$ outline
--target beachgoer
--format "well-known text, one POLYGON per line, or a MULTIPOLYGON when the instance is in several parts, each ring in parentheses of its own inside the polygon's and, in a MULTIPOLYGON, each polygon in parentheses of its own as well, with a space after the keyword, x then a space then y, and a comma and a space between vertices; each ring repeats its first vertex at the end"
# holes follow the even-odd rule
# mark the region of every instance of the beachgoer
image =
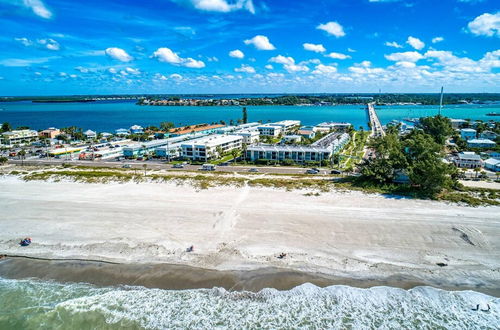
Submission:
POLYGON ((185 250, 188 252, 193 252, 194 250, 194 246, 192 245, 185 250))

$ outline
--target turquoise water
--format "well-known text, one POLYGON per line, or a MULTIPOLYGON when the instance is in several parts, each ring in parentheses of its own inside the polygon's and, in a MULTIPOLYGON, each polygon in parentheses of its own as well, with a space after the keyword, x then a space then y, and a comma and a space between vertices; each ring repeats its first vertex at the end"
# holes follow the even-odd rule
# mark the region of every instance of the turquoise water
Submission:
POLYGON ((34 280, 12 280, 0 278, 0 329, 165 329, 332 329, 498 329, 500 322, 500 299, 472 291, 452 292, 426 287, 419 287, 409 290, 386 287, 375 287, 368 290, 344 286, 317 287, 311 284, 305 284, 287 291, 278 291, 274 289, 265 289, 257 293, 241 292, 229 292, 221 288, 188 290, 164 290, 139 287, 113 287, 99 288, 86 284, 65 284, 34 280), (476 304, 490 304, 490 312, 472 311, 476 304))
MULTIPOLYGON (((106 131, 111 132, 119 128, 127 128, 134 124, 143 126, 156 125, 163 121, 172 121, 178 126, 205 122, 209 123, 222 120, 228 123, 231 119, 237 121, 242 115, 241 108, 236 106, 226 107, 169 107, 139 106, 133 101, 117 101, 115 102, 69 103, 38 103, 24 102, 0 103, 0 122, 8 122, 15 126, 28 126, 35 129, 44 129, 48 127, 59 127, 76 126, 101 132, 106 131)), ((314 125, 324 121, 350 122, 356 127, 362 126, 366 127, 367 121, 366 113, 361 105, 345 105, 343 106, 311 107, 289 106, 262 106, 248 107, 248 121, 275 121, 287 119, 301 120, 304 125, 314 125)), ((437 106, 385 106, 376 108, 381 121, 384 124, 394 119, 402 119, 406 117, 419 117, 437 114, 437 106)), ((463 105, 445 106, 443 114, 452 118, 467 118, 479 120, 500 120, 500 118, 485 116, 490 112, 500 112, 500 104, 495 105, 463 105)))

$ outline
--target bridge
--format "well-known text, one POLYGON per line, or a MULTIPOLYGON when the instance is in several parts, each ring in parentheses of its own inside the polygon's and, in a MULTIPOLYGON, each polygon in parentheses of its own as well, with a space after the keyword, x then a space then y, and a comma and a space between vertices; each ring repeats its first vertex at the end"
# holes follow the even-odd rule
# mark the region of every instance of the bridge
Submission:
POLYGON ((378 137, 385 136, 385 132, 376 113, 374 106, 375 103, 368 103, 366 109, 368 112, 369 119, 372 132, 370 137, 378 137))

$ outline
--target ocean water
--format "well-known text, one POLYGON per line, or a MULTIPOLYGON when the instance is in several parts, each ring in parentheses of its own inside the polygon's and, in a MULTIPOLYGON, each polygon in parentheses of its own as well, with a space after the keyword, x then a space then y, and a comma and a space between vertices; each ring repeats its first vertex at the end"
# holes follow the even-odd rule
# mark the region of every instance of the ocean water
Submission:
MULTIPOLYGON (((25 101, 23 102, 0 102, 0 122, 9 122, 13 126, 28 126, 34 129, 44 129, 48 127, 59 127, 76 126, 101 132, 112 132, 119 128, 128 128, 135 124, 143 126, 156 125, 164 121, 174 122, 178 126, 192 124, 218 122, 222 119, 228 123, 232 118, 235 122, 242 117, 242 108, 237 106, 217 107, 183 107, 139 106, 133 101, 115 101, 83 103, 33 103, 25 101)), ((312 107, 296 106, 248 106, 248 121, 277 121, 286 119, 301 120, 304 125, 314 125, 324 121, 351 122, 356 128, 362 126, 366 127, 368 120, 364 108, 360 105, 343 105, 339 106, 312 107)), ((395 119, 400 120, 407 117, 419 117, 437 114, 437 106, 385 106, 377 108, 377 112, 383 124, 395 119)), ((444 115, 453 118, 467 118, 479 120, 500 120, 500 117, 485 116, 490 112, 500 112, 500 104, 495 105, 454 105, 446 106, 443 111, 444 115)))
POLYGON ((274 289, 265 289, 257 293, 243 292, 229 292, 221 288, 186 290, 166 290, 124 286, 99 288, 88 284, 65 284, 36 280, 13 280, 0 278, 0 329, 194 329, 348 329, 498 329, 500 325, 500 299, 472 291, 453 292, 427 287, 418 287, 408 290, 386 287, 363 289, 344 286, 317 287, 311 284, 304 284, 287 291, 278 291, 274 289), (487 312, 470 310, 477 304, 489 304, 492 309, 487 312))

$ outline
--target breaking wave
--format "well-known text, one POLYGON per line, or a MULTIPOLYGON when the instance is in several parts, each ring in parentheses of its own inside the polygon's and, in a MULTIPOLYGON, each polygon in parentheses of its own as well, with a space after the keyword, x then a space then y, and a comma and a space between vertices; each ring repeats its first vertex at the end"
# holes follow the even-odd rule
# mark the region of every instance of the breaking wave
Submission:
POLYGON ((333 286, 322 288, 309 284, 304 284, 287 291, 264 289, 259 292, 230 292, 220 288, 184 290, 167 290, 125 286, 100 288, 87 284, 66 284, 36 280, 13 280, 0 278, 0 329, 122 329, 167 329, 256 328, 315 328, 396 329, 406 328, 449 329, 497 329, 500 323, 500 299, 472 291, 447 291, 424 286, 406 290, 390 287, 377 287, 363 289, 346 286, 333 286), (489 311, 472 311, 478 303, 482 309, 491 306, 489 311))

